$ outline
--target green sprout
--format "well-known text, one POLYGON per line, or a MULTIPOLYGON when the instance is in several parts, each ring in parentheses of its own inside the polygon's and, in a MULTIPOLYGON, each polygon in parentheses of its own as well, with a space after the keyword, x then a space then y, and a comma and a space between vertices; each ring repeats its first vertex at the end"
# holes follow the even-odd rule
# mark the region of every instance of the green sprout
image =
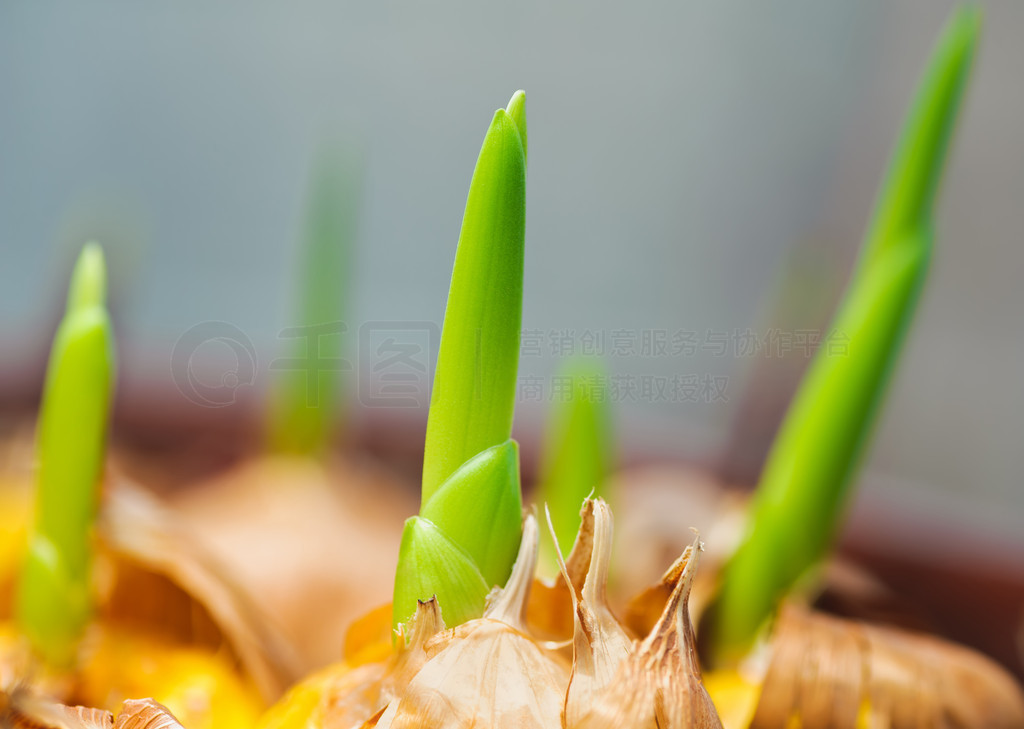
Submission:
POLYGON ((437 596, 449 627, 481 615, 489 589, 507 581, 521 538, 521 496, 517 445, 510 440, 519 356, 525 225, 526 137, 525 94, 519 90, 506 108, 497 110, 484 140, 471 181, 452 275, 432 393, 425 441, 421 513, 407 521, 400 549, 393 603, 393 622, 396 626, 414 612, 417 600, 437 596))
MULTIPOLYGON (((357 194, 357 178, 352 165, 339 154, 324 153, 319 158, 314 172, 301 254, 300 293, 297 315, 293 356, 297 362, 307 362, 312 358, 325 361, 339 361, 343 355, 344 334, 335 327, 344 320, 345 294, 350 254, 354 247, 357 194)), ((271 447, 278 452, 315 455, 324 453, 339 422, 343 380, 341 370, 323 367, 310 373, 309 368, 291 367, 279 371, 270 394, 269 437, 271 447)))
MULTIPOLYGON (((603 387, 605 373, 599 363, 582 360, 570 360, 559 372, 560 381, 572 383, 568 396, 554 402, 549 422, 536 498, 537 503, 547 505, 557 543, 565 547, 572 545, 580 526, 580 508, 585 498, 592 494, 607 498, 603 488, 611 467, 612 444, 610 415, 603 387)), ((558 572, 553 540, 541 539, 542 561, 552 573, 558 572)))
POLYGON ((525 219, 525 112, 520 91, 509 104, 517 111, 518 119, 504 110, 496 111, 476 165, 466 205, 449 292, 427 424, 422 487, 422 504, 426 504, 440 485, 464 462, 484 449, 508 439, 511 431, 519 356, 525 219))
POLYGON ((925 277, 933 239, 932 206, 980 29, 980 13, 975 7, 962 7, 953 14, 934 50, 892 158, 857 267, 832 326, 829 340, 817 353, 787 413, 764 468, 754 501, 745 539, 726 567, 712 618, 714 657, 731 662, 744 654, 783 596, 806 577, 827 553, 837 531, 850 486, 890 376, 925 277))
POLYGON ((62 668, 73 665, 79 640, 93 612, 90 588, 91 532, 97 508, 98 488, 102 473, 115 367, 113 331, 105 305, 106 291, 105 263, 100 246, 91 242, 84 247, 72 274, 65 315, 56 333, 50 357, 38 431, 38 474, 35 519, 17 593, 16 614, 20 627, 38 653, 51 665, 62 668))

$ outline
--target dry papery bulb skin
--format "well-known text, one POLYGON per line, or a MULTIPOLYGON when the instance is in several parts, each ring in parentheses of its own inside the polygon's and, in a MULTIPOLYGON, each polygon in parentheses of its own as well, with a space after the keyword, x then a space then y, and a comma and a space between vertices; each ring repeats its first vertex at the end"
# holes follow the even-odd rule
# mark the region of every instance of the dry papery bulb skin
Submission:
POLYGON ((581 513, 582 525, 570 557, 561 564, 564 584, 571 595, 575 631, 571 643, 546 642, 533 634, 524 617, 536 569, 539 531, 535 517, 526 516, 519 555, 505 588, 493 591, 483 617, 446 630, 441 619, 443 608, 435 599, 421 602, 408 626, 400 626, 398 644, 389 659, 343 672, 327 687, 309 725, 329 729, 351 729, 355 727, 457 729, 574 729, 578 727, 612 727, 622 729, 720 727, 717 715, 702 685, 686 603, 697 564, 698 544, 689 547, 673 568, 674 590, 656 627, 643 642, 634 641, 610 611, 605 594, 612 535, 612 513, 602 500, 587 500, 581 513))
POLYGON ((229 656, 240 672, 251 680, 266 702, 277 698, 300 677, 297 659, 289 643, 273 621, 268 620, 256 601, 234 582, 226 567, 197 543, 191 530, 162 502, 131 482, 120 480, 107 492, 99 521, 101 617, 112 624, 135 626, 173 642, 205 646, 229 656))
POLYGON ((773 639, 773 653, 750 728, 757 729, 792 726, 909 729, 925 727, 937 729, 1024 729, 1024 696, 1017 681, 995 662, 970 649, 927 635, 822 615, 798 606, 786 605, 779 616, 773 639))
POLYGON ((109 711, 79 706, 68 706, 37 696, 27 686, 19 686, 6 690, 0 690, 0 726, 4 729, 184 729, 168 709, 152 699, 132 700, 124 701, 116 717, 109 711))
MULTIPOLYGON (((692 624, 689 616, 688 601, 702 548, 698 536, 663 578, 663 584, 672 585, 670 596, 658 621, 644 641, 633 643, 629 654, 621 661, 610 682, 591 688, 589 703, 578 702, 573 705, 579 716, 567 716, 566 726, 575 729, 611 729, 622 727, 641 729, 721 729, 722 725, 715 707, 703 685, 692 624)), ((611 515, 609 510, 606 516, 610 535, 611 515)), ((580 665, 578 648, 575 665, 580 665)), ((607 563, 607 554, 600 561, 607 563)), ((574 702, 567 702, 568 709, 574 702)))
POLYGON ((322 727, 361 727, 366 722, 376 722, 386 706, 400 694, 427 660, 425 648, 428 641, 445 629, 437 599, 432 599, 418 602, 416 611, 408 625, 401 625, 396 638, 396 649, 386 661, 364 665, 342 674, 328 688, 319 716, 313 720, 322 727))
POLYGON ((577 725, 603 691, 615 678, 620 666, 633 653, 633 640, 616 618, 608 605, 606 589, 612 542, 612 518, 610 509, 605 501, 587 501, 581 513, 581 527, 570 558, 572 573, 564 562, 559 562, 564 583, 569 587, 573 611, 573 664, 565 704, 564 720, 567 726, 577 725))

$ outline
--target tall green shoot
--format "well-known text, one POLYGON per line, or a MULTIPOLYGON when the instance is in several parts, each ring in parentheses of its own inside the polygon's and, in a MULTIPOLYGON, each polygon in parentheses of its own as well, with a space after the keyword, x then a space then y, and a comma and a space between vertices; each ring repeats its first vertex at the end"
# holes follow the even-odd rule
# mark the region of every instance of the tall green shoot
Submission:
MULTIPOLYGON (((525 153, 519 128, 525 129, 525 111, 520 113, 521 123, 504 110, 497 110, 486 137, 473 176, 462 225, 444 320, 428 418, 423 470, 422 503, 427 503, 441 484, 463 463, 478 452, 507 439, 511 432, 520 341, 525 217, 525 153)), ((510 105, 520 106, 515 96, 510 105)))
POLYGON ((102 250, 95 242, 85 245, 75 267, 69 289, 66 313, 57 331, 51 351, 38 429, 38 468, 35 517, 16 598, 16 614, 19 625, 35 649, 50 665, 64 669, 73 665, 79 640, 93 612, 90 588, 91 540, 102 474, 115 370, 114 338, 106 306, 106 273, 102 250))
MULTIPOLYGON (((611 466, 612 450, 611 417, 606 396, 605 372, 598 362, 571 359, 558 373, 561 384, 568 384, 564 397, 556 397, 551 408, 541 464, 541 470, 535 501, 547 505, 558 544, 566 548, 573 543, 580 526, 580 507, 589 494, 607 498, 604 488, 611 466)), ((541 539, 541 556, 546 569, 556 574, 558 570, 553 541, 549 537, 541 539)))
POLYGON ((327 449, 341 418, 344 376, 342 366, 346 336, 344 326, 351 253, 355 246, 358 193, 357 165, 338 152, 324 152, 316 159, 300 253, 299 296, 295 319, 285 331, 286 338, 295 340, 286 366, 278 369, 270 392, 269 437, 271 448, 280 452, 321 456, 327 449))
POLYGON ((510 440, 519 356, 525 225, 526 136, 525 95, 520 90, 506 108, 496 111, 484 140, 471 181, 451 281, 429 411, 424 456, 421 514, 406 521, 399 556, 393 604, 393 622, 396 626, 414 612, 417 600, 437 595, 446 622, 450 627, 482 614, 485 598, 492 586, 503 584, 511 569, 521 536, 521 499, 517 444, 510 440))
POLYGON ((962 7, 953 14, 934 50, 894 152, 857 267, 832 326, 830 341, 822 343, 784 420, 764 468, 756 494, 745 540, 727 565, 712 616, 714 659, 728 662, 744 654, 783 596, 826 556, 837 531, 848 492, 923 283, 932 246, 933 228, 932 206, 980 29, 980 11, 973 7, 962 7))

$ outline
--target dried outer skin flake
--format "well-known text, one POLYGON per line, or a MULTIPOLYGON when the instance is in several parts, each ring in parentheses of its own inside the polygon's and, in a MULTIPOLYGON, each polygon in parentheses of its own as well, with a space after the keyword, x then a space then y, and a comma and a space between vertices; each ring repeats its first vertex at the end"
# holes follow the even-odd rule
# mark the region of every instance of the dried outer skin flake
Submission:
POLYGON ((564 581, 572 586, 571 593, 574 615, 574 654, 572 671, 565 703, 564 718, 566 725, 571 726, 580 720, 601 693, 615 678, 620 665, 632 653, 633 641, 616 619, 608 605, 606 590, 612 543, 612 515, 607 503, 601 500, 586 499, 581 512, 581 527, 570 559, 574 564, 584 561, 589 565, 582 586, 571 577, 565 564, 558 558, 564 581))
POLYGON ((113 724, 113 729, 183 729, 182 726, 166 707, 151 699, 129 700, 125 701, 113 724))
MULTIPOLYGON (((374 726, 386 706, 405 686, 426 660, 425 647, 429 640, 444 628, 437 599, 419 602, 414 616, 408 625, 401 625, 395 647, 385 638, 388 651, 384 659, 363 663, 346 662, 329 667, 309 677, 297 685, 261 718, 256 729, 306 729, 310 727, 329 727, 333 729, 349 729, 353 727, 374 726)), ((377 632, 374 623, 382 621, 390 633, 391 607, 386 607, 370 614, 367 624, 353 626, 354 631, 377 632)), ((364 648, 357 651, 357 657, 376 651, 364 648)), ((361 634, 353 639, 356 643, 371 638, 361 634)))
POLYGON ((1024 727, 1024 695, 1016 681, 1000 666, 972 650, 930 636, 812 613, 804 608, 788 605, 782 611, 773 636, 774 651, 750 729, 763 729, 792 726, 795 721, 804 727, 915 729, 921 727, 940 729, 967 728, 1007 729, 1024 727))
POLYGON ((527 623, 531 633, 539 639, 555 642, 570 642, 575 634, 575 602, 574 589, 569 585, 584 585, 593 552, 593 530, 584 528, 582 522, 569 557, 565 560, 564 567, 551 583, 535 578, 527 603, 527 623))
POLYGON ((23 685, 7 691, 0 691, 0 726, 12 729, 184 729, 167 708, 152 699, 124 701, 116 718, 109 711, 79 706, 67 706, 36 695, 23 685))
MULTIPOLYGON (((418 672, 427 659, 425 648, 429 640, 445 629, 441 613, 436 597, 426 601, 419 601, 414 616, 407 629, 408 637, 400 636, 398 642, 399 648, 385 664, 370 664, 355 669, 342 679, 347 682, 348 690, 338 690, 337 685, 328 691, 322 710, 321 726, 342 729, 361 726, 367 721, 380 714, 418 672)), ((401 631, 407 630, 403 624, 401 631)))
POLYGON ((78 706, 67 706, 39 696, 25 685, 19 685, 7 690, 0 690, 0 727, 7 729, 112 729, 115 720, 110 712, 98 709, 78 706))
POLYGON ((579 721, 565 726, 569 729, 721 729, 721 723, 714 706, 703 685, 688 608, 688 599, 698 562, 701 547, 698 539, 684 553, 669 572, 675 581, 675 587, 657 624, 648 636, 622 664, 616 678, 610 686, 579 721))

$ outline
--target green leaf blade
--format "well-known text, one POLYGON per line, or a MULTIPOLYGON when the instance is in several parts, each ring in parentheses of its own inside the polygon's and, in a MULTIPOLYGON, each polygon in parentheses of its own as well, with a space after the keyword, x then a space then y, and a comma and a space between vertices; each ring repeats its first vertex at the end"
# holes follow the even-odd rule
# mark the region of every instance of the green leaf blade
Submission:
POLYGON ((735 644, 737 653, 744 650, 785 593, 828 552, 838 526, 861 451, 864 447, 895 357, 890 354, 909 321, 906 315, 925 275, 920 259, 909 250, 906 255, 895 257, 849 298, 835 330, 849 335, 850 356, 827 357, 813 363, 785 421, 807 424, 801 428, 783 426, 764 470, 752 510, 752 529, 726 569, 716 615, 719 631, 745 637, 735 644))
POLYGON ((325 454, 341 419, 345 377, 343 366, 347 333, 344 329, 351 260, 355 245, 360 181, 359 164, 337 149, 321 152, 313 171, 304 230, 299 252, 301 266, 298 302, 288 329, 289 355, 294 364, 277 372, 270 392, 268 432, 270 447, 279 452, 317 456, 325 454))
POLYGON ((923 283, 932 248, 931 208, 978 33, 978 12, 970 7, 955 13, 935 48, 895 152, 857 268, 831 329, 846 338, 846 353, 837 357, 831 350, 834 342, 823 343, 811 364, 780 429, 765 466, 751 510, 747 535, 724 570, 720 592, 712 609, 713 647, 716 660, 728 662, 743 656, 784 595, 825 557, 838 529, 853 477, 867 442, 923 283))
POLYGON ((426 504, 435 491, 458 467, 479 452, 510 439, 519 356, 525 226, 525 157, 518 126, 504 110, 498 110, 486 135, 473 176, 460 235, 445 316, 429 412, 424 457, 422 504, 426 504))
POLYGON ((50 357, 38 431, 38 472, 35 521, 16 599, 17 620, 35 648, 50 664, 65 667, 73 660, 79 638, 92 612, 89 585, 92 550, 91 533, 98 502, 98 487, 102 474, 115 368, 113 331, 105 305, 105 267, 101 250, 95 243, 85 246, 75 268, 69 290, 67 313, 56 334, 50 357))

